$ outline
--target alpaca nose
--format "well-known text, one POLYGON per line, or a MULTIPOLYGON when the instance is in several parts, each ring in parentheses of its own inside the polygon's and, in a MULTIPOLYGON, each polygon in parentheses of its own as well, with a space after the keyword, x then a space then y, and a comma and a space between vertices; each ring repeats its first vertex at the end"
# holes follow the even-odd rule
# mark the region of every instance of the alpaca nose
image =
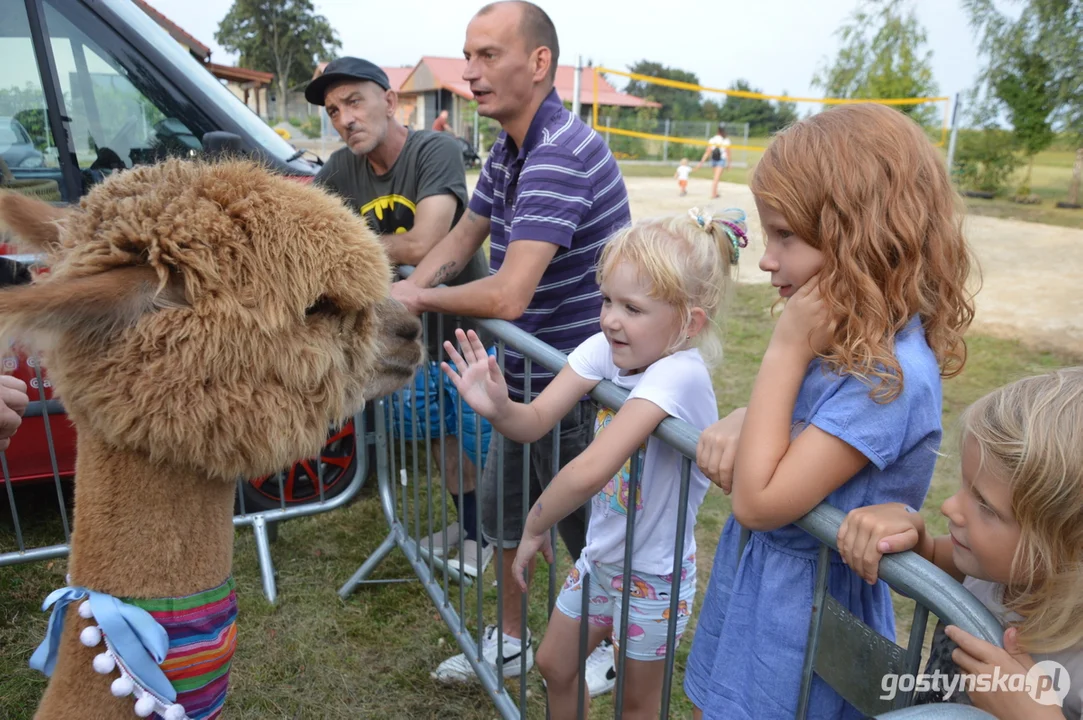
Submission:
POLYGON ((402 339, 408 342, 416 342, 421 340, 422 330, 422 325, 419 318, 409 313, 404 313, 400 316, 400 320, 395 329, 395 334, 402 339))

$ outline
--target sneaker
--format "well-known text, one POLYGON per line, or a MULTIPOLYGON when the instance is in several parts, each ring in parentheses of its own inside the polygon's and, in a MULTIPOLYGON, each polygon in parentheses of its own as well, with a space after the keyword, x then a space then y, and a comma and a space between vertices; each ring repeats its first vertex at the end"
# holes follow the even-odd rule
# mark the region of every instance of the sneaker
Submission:
POLYGON ((481 569, 477 568, 478 554, 478 542, 467 538, 462 544, 457 557, 449 562, 450 567, 461 570, 462 573, 470 577, 475 578, 484 573, 493 558, 494 550, 493 545, 485 545, 481 552, 481 569))
MULTIPOLYGON (((446 683, 468 682, 476 679, 476 674, 463 653, 443 661, 431 676, 435 680, 446 683)), ((521 668, 521 654, 524 644, 505 635, 503 643, 503 674, 505 678, 519 677, 521 668), (509 641, 519 643, 518 647, 511 647, 509 641)), ((498 648, 497 629, 494 624, 486 627, 482 642, 481 655, 484 660, 495 669, 498 648)), ((530 633, 528 629, 525 643, 526 655, 526 671, 530 670, 534 663, 530 633)))
POLYGON ((607 638, 602 641, 586 659, 585 668, 585 675, 590 696, 594 697, 612 691, 615 685, 616 673, 613 646, 611 639, 607 638))
POLYGON ((419 548, 421 552, 426 553, 430 552, 430 547, 433 555, 440 557, 444 556, 448 550, 459 546, 462 533, 460 524, 456 522, 447 526, 447 547, 444 546, 444 535, 443 531, 437 531, 432 535, 421 540, 419 544, 419 548))

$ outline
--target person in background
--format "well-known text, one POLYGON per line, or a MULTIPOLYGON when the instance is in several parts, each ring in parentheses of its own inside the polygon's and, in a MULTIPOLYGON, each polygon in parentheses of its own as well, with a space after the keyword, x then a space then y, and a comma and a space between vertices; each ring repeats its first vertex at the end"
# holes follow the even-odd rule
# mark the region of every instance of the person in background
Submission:
POLYGON ((454 134, 454 132, 448 120, 449 114, 446 109, 440 112, 432 125, 432 130, 438 132, 446 132, 454 134))
POLYGON ((711 199, 718 199, 718 186, 722 174, 730 164, 730 142, 724 124, 720 122, 716 134, 709 139, 704 154, 694 170, 698 170, 709 159, 710 165, 713 169, 713 176, 711 190, 711 199))
MULTIPOLYGON (((408 129, 396 120, 397 97, 383 69, 366 60, 344 56, 328 63, 323 74, 310 83, 304 92, 309 103, 324 106, 332 123, 347 146, 332 154, 314 181, 345 199, 378 233, 393 265, 418 265, 463 214, 468 198, 460 146, 450 134, 408 129)), ((393 413, 409 415, 393 427, 406 427, 407 439, 412 439, 415 425, 430 442, 433 456, 438 457, 446 490, 457 494, 461 469, 464 516, 447 528, 447 548, 442 529, 421 545, 440 556, 461 545, 458 561, 467 575, 477 576, 476 468, 482 466, 490 430, 487 421, 482 421, 482 457, 475 457, 475 415, 465 404, 462 425, 459 429, 453 386, 439 381, 438 361, 443 341, 454 337, 455 319, 444 317, 442 337, 435 312, 427 322, 429 366, 421 370, 404 404, 391 403, 393 413), (457 440, 462 437, 465 452, 460 469, 457 440), (439 392, 442 384, 445 392, 444 413, 441 417, 439 392), (448 435, 441 452, 440 427, 448 435)), ((488 264, 480 248, 467 259, 461 272, 445 279, 450 286, 488 277, 488 264)), ((482 549, 483 566, 491 557, 492 549, 482 549)))

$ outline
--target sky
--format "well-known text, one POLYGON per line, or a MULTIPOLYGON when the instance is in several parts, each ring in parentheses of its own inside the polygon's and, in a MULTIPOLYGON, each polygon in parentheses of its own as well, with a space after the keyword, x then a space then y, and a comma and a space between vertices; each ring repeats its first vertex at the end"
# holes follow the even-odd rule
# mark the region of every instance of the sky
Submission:
MULTIPOLYGON (((768 94, 823 95, 810 86, 815 71, 837 52, 840 43, 835 31, 857 7, 857 0, 745 0, 741 2, 687 0, 665 3, 636 0, 537 0, 555 22, 561 47, 560 64, 573 64, 577 56, 620 71, 643 59, 695 73, 704 86, 724 88, 740 77, 768 94)), ((483 2, 452 0, 393 0, 377 4, 369 0, 313 0, 317 12, 327 17, 342 41, 342 54, 363 57, 384 66, 414 65, 424 55, 461 57, 466 25, 483 2)), ((935 79, 943 96, 965 91, 975 82, 980 62, 975 39, 958 0, 912 0, 920 22, 926 28, 935 79)), ((229 0, 149 0, 150 4, 212 49, 213 62, 234 63, 235 59, 214 42, 214 33, 233 2, 229 0)))

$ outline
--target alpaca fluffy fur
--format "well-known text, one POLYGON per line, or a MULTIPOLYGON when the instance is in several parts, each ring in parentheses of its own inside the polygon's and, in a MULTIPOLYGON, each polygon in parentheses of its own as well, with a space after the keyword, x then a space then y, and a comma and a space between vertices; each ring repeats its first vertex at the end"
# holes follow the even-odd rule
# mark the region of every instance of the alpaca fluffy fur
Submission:
MULTIPOLYGON (((235 479, 274 472, 300 457, 315 455, 326 440, 328 426, 358 411, 365 401, 406 384, 421 359, 420 324, 388 297, 391 274, 387 256, 371 230, 342 204, 316 188, 278 177, 247 162, 199 163, 176 160, 115 174, 87 196, 77 210, 58 209, 14 194, 0 194, 0 219, 35 252, 45 253, 49 270, 27 286, 0 291, 0 334, 32 336, 45 346, 49 374, 78 431, 74 528, 69 566, 72 584, 122 597, 179 597, 218 586, 230 575, 233 532, 231 520, 235 479)), ((112 698, 108 679, 95 673, 90 664, 98 649, 80 646, 78 632, 89 623, 71 611, 66 620, 59 661, 36 717, 102 720, 133 716, 131 699, 112 698)))

